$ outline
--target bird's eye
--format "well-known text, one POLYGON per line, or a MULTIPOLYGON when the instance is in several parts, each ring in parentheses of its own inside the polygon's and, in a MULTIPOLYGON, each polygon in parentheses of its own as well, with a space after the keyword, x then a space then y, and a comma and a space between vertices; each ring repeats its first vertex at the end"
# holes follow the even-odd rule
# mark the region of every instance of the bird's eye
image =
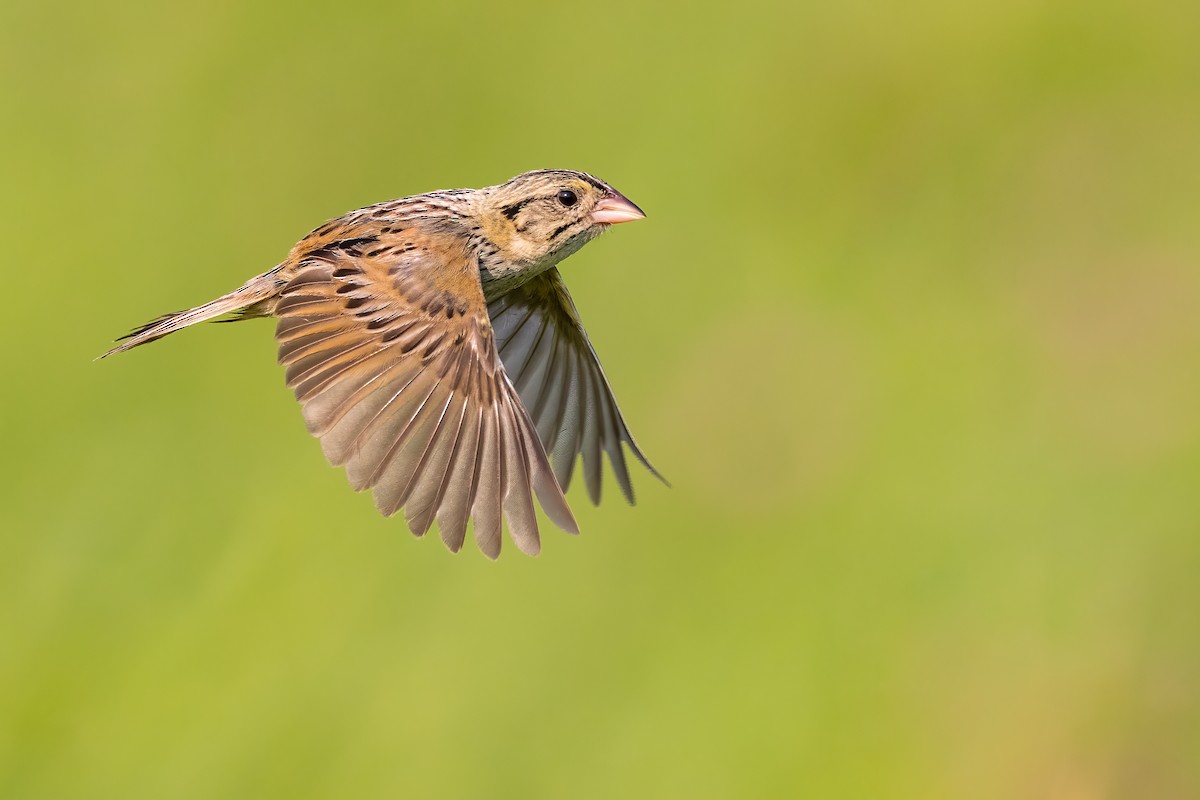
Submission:
POLYGON ((578 201, 577 195, 573 191, 567 190, 562 190, 557 195, 557 199, 563 206, 568 207, 575 205, 578 201))

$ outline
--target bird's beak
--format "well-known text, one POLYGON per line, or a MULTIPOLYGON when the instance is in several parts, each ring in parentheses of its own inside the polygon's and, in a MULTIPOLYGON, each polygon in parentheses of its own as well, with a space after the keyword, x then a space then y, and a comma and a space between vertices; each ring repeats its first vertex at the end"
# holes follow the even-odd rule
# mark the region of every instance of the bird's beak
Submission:
POLYGON ((592 223, 597 224, 617 224, 642 219, 646 216, 644 212, 628 199, 618 193, 614 193, 603 198, 596 204, 591 215, 592 223))

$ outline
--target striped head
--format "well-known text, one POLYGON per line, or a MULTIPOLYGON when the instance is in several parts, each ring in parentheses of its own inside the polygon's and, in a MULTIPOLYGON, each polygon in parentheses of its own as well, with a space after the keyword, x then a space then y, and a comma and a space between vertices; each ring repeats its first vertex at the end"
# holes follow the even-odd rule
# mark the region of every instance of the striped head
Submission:
POLYGON ((609 185, 585 173, 567 170, 538 170, 521 174, 502 184, 481 190, 475 202, 475 212, 486 236, 497 249, 497 255, 517 270, 539 272, 556 264, 612 225, 643 218, 645 213, 609 185))

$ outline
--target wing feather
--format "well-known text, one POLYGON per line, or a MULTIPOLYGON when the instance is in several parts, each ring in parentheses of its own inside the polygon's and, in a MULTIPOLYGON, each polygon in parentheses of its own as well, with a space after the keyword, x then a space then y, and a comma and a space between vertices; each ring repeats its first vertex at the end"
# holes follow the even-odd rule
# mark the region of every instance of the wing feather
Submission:
POLYGON ((477 465, 483 408, 468 405, 464 413, 463 425, 444 479, 442 499, 437 508, 436 519, 443 541, 451 551, 456 552, 462 547, 478 484, 477 465), (462 487, 469 487, 463 492, 462 487))
POLYGON ((405 507, 406 520, 411 530, 418 536, 424 535, 432 524, 447 487, 447 479, 450 474, 451 460, 459 441, 467 407, 465 396, 451 394, 443 414, 445 422, 439 425, 426 453, 426 466, 419 474, 405 507))
POLYGON ((588 493, 593 502, 599 502, 602 485, 602 452, 607 453, 617 482, 628 501, 633 504, 635 498, 624 451, 624 445, 660 480, 662 476, 650 465, 627 428, 609 384, 580 321, 574 305, 557 269, 553 268, 492 301, 488 309, 496 335, 499 355, 533 423, 559 484, 565 492, 571 481, 577 459, 581 460, 588 493))
MULTIPOLYGON (((436 521, 444 542, 454 552, 461 548, 470 518, 481 551, 493 558, 499 555, 504 520, 518 549, 533 555, 541 548, 533 495, 554 523, 572 533, 578 529, 543 449, 539 433, 501 363, 475 263, 457 237, 405 230, 406 247, 371 256, 329 247, 307 257, 298 275, 283 289, 275 309, 280 362, 286 367, 287 382, 301 402, 308 427, 318 437, 331 464, 344 465, 353 488, 373 490, 377 507, 387 516, 404 509, 405 521, 416 536, 424 535, 436 521)), ((528 327, 528 353, 539 353, 544 333, 533 310, 505 321, 513 335, 528 327)), ((549 370, 537 360, 525 359, 532 377, 549 370)))
POLYGON ((502 472, 503 466, 499 454, 498 431, 495 407, 484 409, 475 473, 477 490, 473 508, 474 533, 477 544, 484 553, 492 558, 498 557, 501 547, 501 487, 503 480, 502 472))

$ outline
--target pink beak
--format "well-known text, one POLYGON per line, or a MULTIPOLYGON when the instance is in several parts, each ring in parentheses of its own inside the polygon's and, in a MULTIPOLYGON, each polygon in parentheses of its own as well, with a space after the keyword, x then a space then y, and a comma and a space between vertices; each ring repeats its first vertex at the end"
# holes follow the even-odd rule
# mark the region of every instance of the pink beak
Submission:
POLYGON ((597 224, 617 224, 645 218, 645 213, 633 203, 622 195, 618 193, 603 198, 596 204, 591 215, 592 223, 597 224))

